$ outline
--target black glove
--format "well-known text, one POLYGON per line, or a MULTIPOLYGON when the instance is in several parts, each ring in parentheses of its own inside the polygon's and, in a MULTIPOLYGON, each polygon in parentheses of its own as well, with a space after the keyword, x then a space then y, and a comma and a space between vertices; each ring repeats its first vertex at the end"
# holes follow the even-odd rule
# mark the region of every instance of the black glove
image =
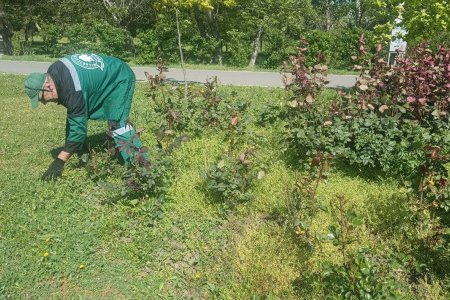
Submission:
POLYGON ((64 168, 65 161, 62 160, 58 158, 56 158, 50 165, 47 171, 42 175, 41 180, 48 181, 52 180, 56 180, 56 178, 61 176, 64 168))

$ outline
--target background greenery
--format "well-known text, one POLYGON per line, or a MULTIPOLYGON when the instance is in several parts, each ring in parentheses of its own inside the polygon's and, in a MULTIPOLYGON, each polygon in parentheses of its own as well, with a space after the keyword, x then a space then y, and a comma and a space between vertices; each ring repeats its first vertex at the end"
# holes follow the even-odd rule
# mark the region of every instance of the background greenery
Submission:
POLYGON ((402 26, 409 32, 405 38, 411 46, 425 39, 432 39, 434 44, 449 42, 449 6, 447 0, 429 1, 375 0, 183 0, 156 1, 152 0, 115 0, 103 1, 45 0, 38 3, 26 0, 1 0, 0 5, 0 32, 6 44, 5 53, 9 55, 49 55, 56 58, 77 51, 92 51, 117 56, 137 64, 154 64, 158 56, 162 56, 171 63, 179 62, 176 11, 178 15, 182 46, 186 62, 193 64, 210 64, 236 66, 256 66, 260 68, 278 68, 289 54, 294 54, 300 36, 306 36, 311 44, 308 56, 311 62, 319 50, 326 53, 328 67, 336 69, 345 69, 351 66, 351 56, 356 54, 354 41, 364 32, 370 49, 376 43, 382 43, 385 47, 391 38, 390 33, 400 13, 403 17, 402 26))

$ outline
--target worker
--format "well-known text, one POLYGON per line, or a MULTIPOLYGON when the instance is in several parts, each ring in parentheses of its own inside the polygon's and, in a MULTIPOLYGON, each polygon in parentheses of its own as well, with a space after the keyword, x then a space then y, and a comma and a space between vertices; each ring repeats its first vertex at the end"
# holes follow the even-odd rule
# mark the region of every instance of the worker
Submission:
POLYGON ((129 65, 117 58, 89 53, 91 54, 75 54, 66 56, 51 64, 46 73, 30 73, 25 80, 25 90, 31 101, 32 108, 37 108, 39 102, 46 104, 51 102, 63 105, 67 109, 66 130, 66 139, 62 150, 42 176, 42 180, 53 180, 62 175, 65 164, 72 154, 80 151, 85 145, 87 134, 87 120, 108 120, 109 133, 122 157, 127 164, 136 164, 148 166, 148 150, 143 146, 139 136, 128 119, 135 87, 135 76, 129 65))

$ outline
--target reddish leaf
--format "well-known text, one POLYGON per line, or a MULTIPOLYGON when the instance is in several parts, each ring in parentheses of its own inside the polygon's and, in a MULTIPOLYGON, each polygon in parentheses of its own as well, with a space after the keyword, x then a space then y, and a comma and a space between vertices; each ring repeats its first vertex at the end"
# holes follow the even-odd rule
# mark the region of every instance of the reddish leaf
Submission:
POLYGON ((382 113, 384 113, 384 111, 388 109, 388 106, 387 105, 383 105, 379 107, 379 111, 382 113))
POLYGON ((410 97, 406 97, 408 98, 406 99, 408 103, 412 103, 416 102, 416 98, 411 96, 408 96, 410 97))
POLYGON ((233 116, 235 117, 232 117, 231 121, 231 125, 236 126, 238 123, 238 116, 233 116))
POLYGON ((363 84, 358 87, 358 88, 363 91, 366 91, 368 88, 368 86, 363 84))

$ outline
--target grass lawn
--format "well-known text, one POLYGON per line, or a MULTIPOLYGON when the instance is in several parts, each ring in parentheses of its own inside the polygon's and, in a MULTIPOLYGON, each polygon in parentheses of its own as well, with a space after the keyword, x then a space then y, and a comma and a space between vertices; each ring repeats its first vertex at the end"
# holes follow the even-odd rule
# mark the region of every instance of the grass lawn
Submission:
MULTIPOLYGON (((255 130, 266 138, 255 159, 259 165, 265 165, 266 175, 255 183, 251 190, 253 199, 225 217, 220 213, 219 205, 204 192, 202 174, 208 166, 214 163, 225 147, 221 131, 191 139, 170 155, 171 166, 167 171, 171 180, 167 187, 167 198, 163 205, 163 217, 150 227, 152 197, 146 197, 137 202, 111 200, 111 195, 95 182, 75 155, 67 164, 62 178, 55 182, 41 182, 39 178, 51 162, 64 140, 65 114, 63 107, 50 104, 33 111, 23 89, 23 76, 0 75, 0 187, 0 299, 44 299, 48 298, 111 299, 323 299, 311 279, 323 259, 338 264, 340 260, 339 251, 330 243, 325 243, 320 251, 310 251, 281 224, 272 217, 287 210, 286 187, 292 185, 296 171, 286 165, 281 154, 280 139, 281 132, 279 127, 260 128, 255 125, 255 130)), ((414 248, 406 244, 400 226, 408 220, 407 198, 392 180, 369 180, 337 170, 318 188, 318 199, 327 205, 341 194, 366 222, 354 232, 357 241, 351 247, 363 246, 387 252, 414 248)), ((411 280, 399 272, 398 279, 403 286, 397 299, 448 299, 448 279, 430 277, 411 280)), ((152 153, 156 141, 153 131, 160 121, 152 118, 146 84, 138 83, 130 119, 139 127, 146 127, 141 137, 152 153)), ((251 101, 251 112, 255 118, 267 105, 280 103, 283 93, 280 89, 221 87, 222 96, 251 101)), ((333 211, 325 210, 317 214, 311 225, 315 232, 327 234, 329 225, 337 223, 333 211)), ((89 127, 90 143, 99 143, 93 138, 106 132, 106 122, 91 121, 89 127)), ((111 157, 109 163, 119 170, 125 169, 111 157)), ((110 181, 120 183, 120 174, 110 174, 110 181)))

